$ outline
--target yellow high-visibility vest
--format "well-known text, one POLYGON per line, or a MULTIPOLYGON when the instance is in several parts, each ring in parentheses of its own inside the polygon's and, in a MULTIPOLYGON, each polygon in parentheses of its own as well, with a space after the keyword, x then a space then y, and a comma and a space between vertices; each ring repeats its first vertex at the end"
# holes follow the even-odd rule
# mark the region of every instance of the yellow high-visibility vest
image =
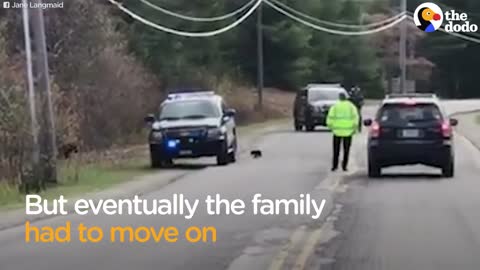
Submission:
POLYGON ((331 129, 335 136, 342 137, 348 137, 354 135, 358 127, 359 117, 357 109, 350 101, 346 100, 342 101, 338 101, 335 105, 331 107, 328 113, 327 120, 327 126, 331 129))

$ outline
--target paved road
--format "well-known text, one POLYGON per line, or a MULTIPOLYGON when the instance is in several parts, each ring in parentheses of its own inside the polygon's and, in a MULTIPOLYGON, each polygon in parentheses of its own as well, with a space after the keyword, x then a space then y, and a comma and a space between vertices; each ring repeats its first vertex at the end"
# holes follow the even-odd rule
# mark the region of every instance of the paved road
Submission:
MULTIPOLYGON (((393 168, 386 170, 387 176, 381 179, 370 180, 366 177, 364 156, 358 157, 360 170, 354 175, 346 178, 344 183, 349 186, 348 192, 337 197, 337 203, 344 206, 334 229, 339 232, 339 237, 319 248, 317 258, 323 263, 321 269, 353 269, 358 270, 395 269, 428 269, 443 270, 460 269, 471 270, 480 269, 480 177, 480 152, 462 136, 457 136, 455 141, 456 149, 457 172, 455 179, 443 179, 438 176, 438 170, 422 167, 393 168)), ((447 110, 451 113, 476 109, 479 103, 454 101, 448 103, 447 110)))
MULTIPOLYGON (((279 132, 266 136, 257 146, 265 152, 262 159, 242 158, 238 163, 227 167, 212 166, 202 170, 194 170, 189 174, 164 188, 146 195, 148 199, 170 198, 172 193, 182 193, 190 199, 202 198, 217 193, 228 199, 243 199, 247 201, 257 192, 268 198, 298 198, 299 194, 310 193, 315 200, 327 199, 327 205, 321 220, 314 221, 307 217, 291 216, 262 217, 247 215, 242 217, 226 216, 206 216, 202 210, 190 221, 186 222, 183 217, 139 217, 117 216, 59 217, 35 223, 36 227, 62 225, 68 220, 75 224, 97 225, 105 228, 113 225, 150 226, 217 226, 219 241, 215 244, 188 244, 181 242, 174 244, 112 244, 108 243, 90 244, 24 244, 24 227, 0 231, 0 270, 80 270, 89 269, 116 270, 147 269, 178 270, 212 270, 349 269, 386 269, 419 270, 438 269, 480 270, 480 182, 477 177, 480 172, 480 153, 461 136, 456 138, 458 170, 455 179, 445 180, 434 176, 438 171, 426 168, 395 168, 389 171, 390 175, 380 180, 370 181, 365 176, 364 137, 356 138, 352 174, 330 173, 330 134, 322 131, 311 133, 294 133, 289 126, 279 132)), ((458 102, 448 103, 449 112, 476 108, 475 102, 458 102)), ((367 109, 366 113, 371 114, 374 109, 367 109)))

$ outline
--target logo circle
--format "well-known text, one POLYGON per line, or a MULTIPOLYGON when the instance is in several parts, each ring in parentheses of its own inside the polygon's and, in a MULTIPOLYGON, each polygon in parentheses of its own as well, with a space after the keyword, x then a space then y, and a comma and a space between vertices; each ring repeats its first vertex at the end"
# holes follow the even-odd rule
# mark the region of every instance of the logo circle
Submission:
POLYGON ((443 12, 439 6, 433 3, 428 2, 422 4, 417 7, 414 13, 414 21, 416 26, 423 31, 428 32, 433 32, 439 29, 442 25, 444 18, 443 12))

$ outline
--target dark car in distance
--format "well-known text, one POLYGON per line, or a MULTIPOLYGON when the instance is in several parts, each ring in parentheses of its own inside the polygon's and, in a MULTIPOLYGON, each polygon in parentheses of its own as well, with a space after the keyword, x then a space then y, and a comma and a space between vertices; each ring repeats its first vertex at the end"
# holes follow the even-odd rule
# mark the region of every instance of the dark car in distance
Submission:
POLYGON ((340 93, 344 93, 347 97, 349 96, 346 90, 339 84, 310 84, 298 91, 295 98, 293 111, 294 127, 296 131, 301 131, 304 127, 308 131, 313 131, 316 126, 326 126, 326 120, 330 107, 334 105, 338 100, 340 93))
POLYGON ((374 119, 365 119, 364 124, 370 128, 368 143, 368 177, 380 177, 383 167, 413 165, 418 164, 440 168, 444 177, 450 178, 454 176, 454 170, 455 166, 454 157, 453 127, 459 123, 456 119, 450 119, 443 110, 439 100, 433 95, 425 94, 421 95, 409 94, 387 96, 380 107, 374 119))
POLYGON ((171 93, 166 100, 160 105, 159 113, 156 115, 149 115, 144 119, 150 126, 149 142, 152 168, 161 167, 170 165, 174 159, 207 157, 216 157, 217 165, 224 165, 236 161, 237 143, 237 139, 235 119, 235 110, 227 107, 222 97, 208 91, 196 92, 171 93))

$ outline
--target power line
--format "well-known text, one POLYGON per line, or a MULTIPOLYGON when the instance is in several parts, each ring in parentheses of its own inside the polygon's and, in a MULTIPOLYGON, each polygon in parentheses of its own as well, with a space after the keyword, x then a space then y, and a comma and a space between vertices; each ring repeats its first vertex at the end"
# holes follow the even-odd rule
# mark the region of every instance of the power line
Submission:
POLYGON ((458 33, 452 32, 448 32, 444 29, 443 28, 439 28, 439 31, 446 33, 450 35, 464 39, 475 43, 479 43, 480 45, 480 39, 475 38, 465 35, 458 33))
POLYGON ((111 3, 116 6, 122 11, 134 19, 144 24, 161 31, 176 35, 187 37, 209 37, 221 34, 230 30, 234 28, 246 20, 259 6, 262 2, 262 0, 258 0, 243 16, 236 21, 229 25, 223 28, 217 30, 206 32, 192 32, 182 31, 166 27, 152 22, 140 16, 126 8, 120 3, 114 0, 107 0, 111 3))
MULTIPOLYGON (((449 32, 447 31, 443 28, 439 28, 438 30, 447 34, 469 41, 476 43, 480 43, 480 39, 463 34, 454 32, 449 32)), ((413 21, 414 20, 413 16, 409 15, 408 14, 408 18, 413 21)))
POLYGON ((140 0, 141 2, 150 7, 165 14, 178 18, 190 21, 197 22, 213 22, 225 20, 235 16, 240 13, 244 11, 249 7, 254 4, 256 0, 252 0, 246 4, 234 11, 230 13, 220 16, 207 18, 205 17, 194 17, 185 15, 168 10, 152 3, 147 0, 140 0))
MULTIPOLYGON (((477 32, 473 32, 469 34, 472 34, 470 35, 478 38, 480 38, 480 34, 476 33, 477 32)), ((410 11, 407 12, 409 16, 413 19, 413 17, 414 13, 410 11)), ((442 25, 442 27, 445 27, 445 25, 442 25)), ((449 33, 451 32, 446 32, 449 33)), ((442 31, 441 29, 440 31, 442 31)), ((469 37, 468 35, 467 37, 469 37)))
POLYGON ((398 19, 390 23, 380 27, 373 29, 362 31, 346 31, 336 30, 321 26, 314 24, 297 17, 272 3, 268 0, 263 0, 266 4, 288 17, 298 22, 317 30, 325 32, 332 34, 348 36, 356 36, 372 34, 380 32, 388 29, 395 26, 402 21, 406 19, 406 15, 403 15, 398 19))
MULTIPOLYGON (((221 34, 230 30, 242 23, 264 2, 278 12, 283 14, 291 19, 317 30, 326 32, 332 34, 350 36, 355 36, 372 34, 384 31, 398 24, 406 18, 413 20, 412 16, 408 15, 403 12, 382 22, 382 23, 397 18, 393 21, 380 27, 368 30, 360 31, 342 31, 329 28, 314 24, 299 18, 278 6, 267 0, 258 0, 240 19, 225 27, 217 30, 206 32, 189 32, 172 29, 161 25, 156 24, 138 15, 126 8, 120 3, 114 0, 107 0, 111 3, 137 21, 161 31, 181 36, 190 37, 209 37, 221 34)), ((454 36, 476 43, 480 43, 480 39, 479 39, 458 33, 448 32, 441 28, 439 30, 448 34, 454 36)), ((348 25, 353 28, 362 27, 367 27, 367 25, 348 25)), ((337 26, 343 25, 330 22, 328 22, 337 26)), ((251 5, 249 2, 243 7, 251 5)), ((409 10, 407 13, 412 14, 409 10)), ((315 18, 311 19, 320 20, 315 18)), ((305 14, 303 15, 311 17, 305 14)))
POLYGON ((346 28, 359 29, 375 27, 387 24, 388 23, 396 20, 405 15, 405 12, 403 12, 394 16, 378 22, 374 22, 369 24, 358 25, 348 24, 337 23, 329 21, 323 20, 317 18, 301 12, 287 5, 276 0, 270 0, 270 2, 278 6, 279 6, 288 11, 302 17, 313 21, 318 23, 341 28, 346 28))

